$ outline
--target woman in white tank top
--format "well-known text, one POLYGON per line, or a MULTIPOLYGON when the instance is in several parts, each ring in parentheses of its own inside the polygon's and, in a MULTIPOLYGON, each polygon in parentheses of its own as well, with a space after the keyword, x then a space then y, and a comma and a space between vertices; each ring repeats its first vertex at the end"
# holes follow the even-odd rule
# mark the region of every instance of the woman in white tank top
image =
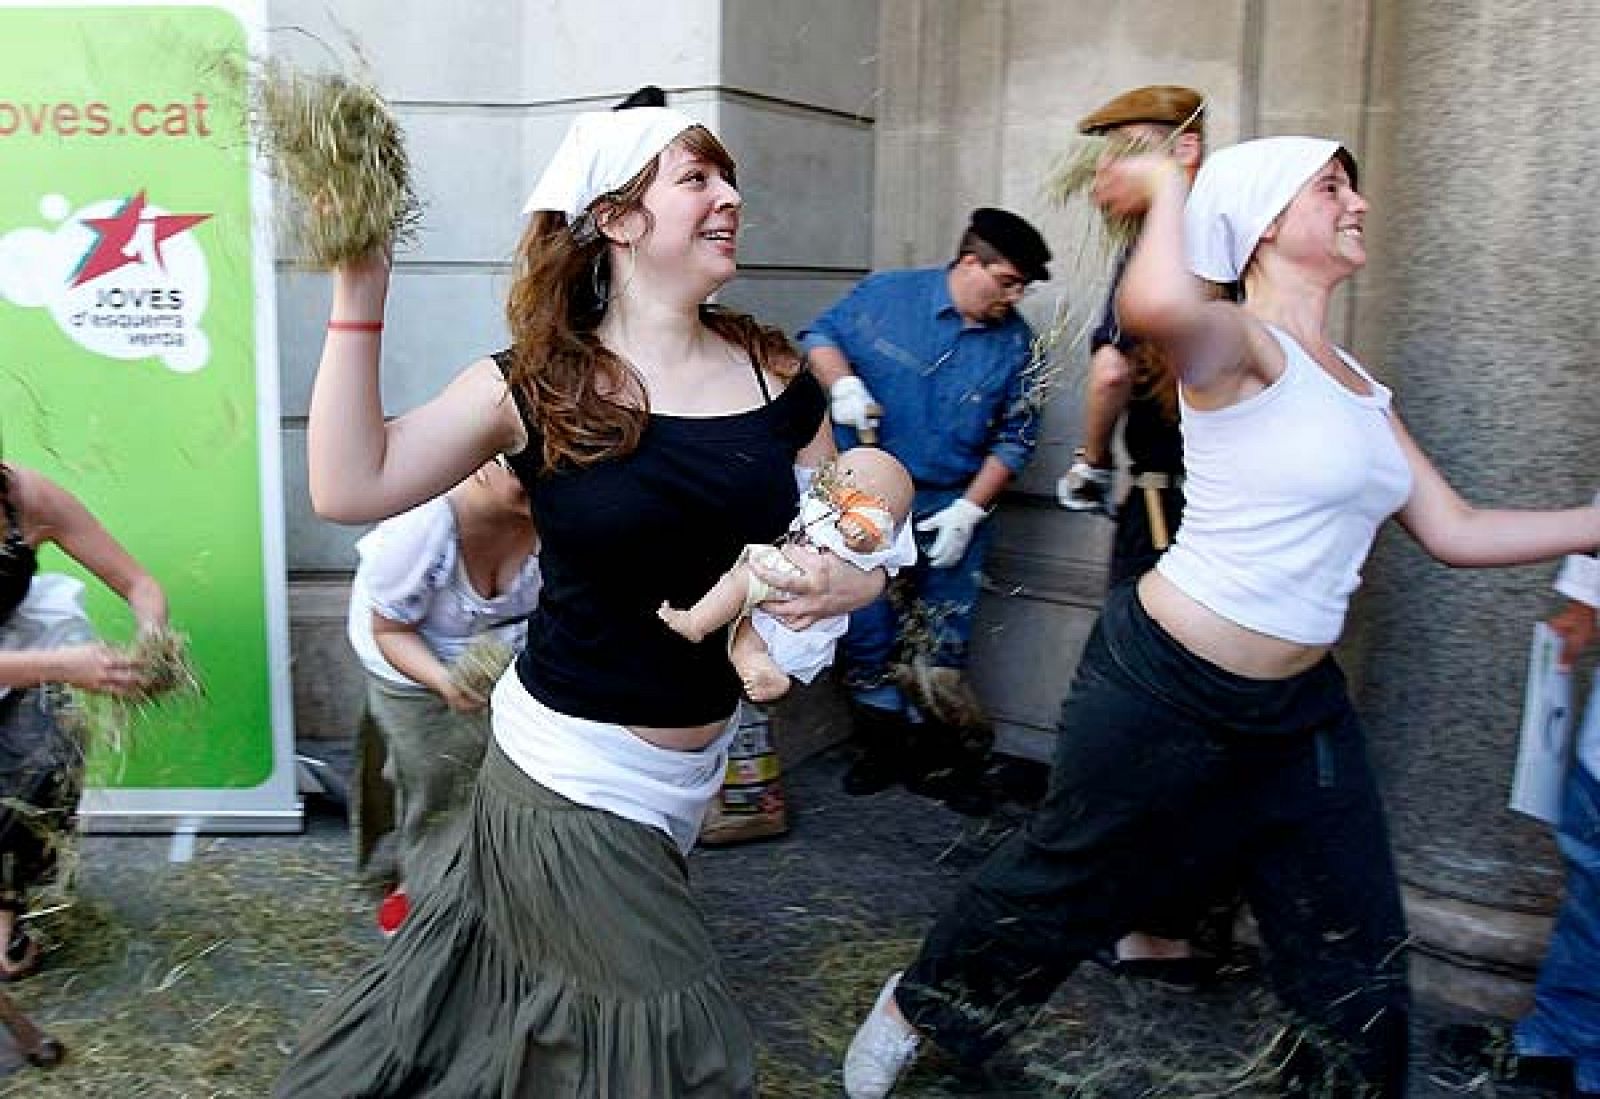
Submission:
POLYGON ((1312 1039, 1298 1042, 1281 1079, 1324 1080, 1335 1094, 1401 1095, 1405 1089, 1409 1000, 1404 969, 1405 926, 1382 811, 1343 678, 1330 655, 1377 528, 1391 513, 1435 559, 1459 567, 1535 562, 1600 547, 1600 508, 1523 512, 1474 509, 1455 494, 1404 430, 1385 390, 1325 335, 1331 293, 1365 264, 1365 201, 1355 189, 1355 160, 1334 141, 1273 137, 1220 151, 1204 164, 1190 196, 1184 172, 1160 154, 1103 164, 1095 196, 1111 212, 1143 216, 1143 230, 1120 287, 1118 316, 1128 333, 1167 345, 1179 373, 1189 503, 1173 549, 1136 587, 1111 593, 1063 708, 1050 794, 1034 816, 984 863, 932 930, 914 964, 890 979, 847 1053, 844 1086, 853 1099, 887 1095, 925 1037, 970 1063, 992 1056, 1081 960, 1135 927, 1150 911, 1214 880, 1238 880, 1257 917, 1277 992, 1312 1039), (1245 304, 1213 302, 1189 272, 1217 283, 1243 283, 1245 304))

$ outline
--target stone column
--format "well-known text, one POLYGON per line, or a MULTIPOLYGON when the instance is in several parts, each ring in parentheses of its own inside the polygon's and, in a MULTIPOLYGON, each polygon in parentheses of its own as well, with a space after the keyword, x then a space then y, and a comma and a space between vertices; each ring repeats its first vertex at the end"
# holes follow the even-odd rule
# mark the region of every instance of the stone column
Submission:
MULTIPOLYGON (((1600 419, 1594 270, 1600 211, 1592 183, 1600 149, 1600 85, 1592 66, 1600 45, 1600 11, 1588 0, 1399 0, 1388 61, 1396 68, 1399 106, 1383 192, 1393 204, 1381 281, 1387 325, 1382 363, 1412 433, 1463 497, 1483 506, 1571 506, 1585 501, 1600 480, 1592 449, 1600 419)), ((1438 565, 1392 529, 1369 567, 1370 589, 1362 604, 1365 675, 1361 698, 1385 788, 1417 946, 1415 973, 1420 992, 1511 1014, 1520 1009, 1542 950, 1562 874, 1546 829, 1506 810, 1530 627, 1553 607, 1550 566, 1459 573, 1438 565)))

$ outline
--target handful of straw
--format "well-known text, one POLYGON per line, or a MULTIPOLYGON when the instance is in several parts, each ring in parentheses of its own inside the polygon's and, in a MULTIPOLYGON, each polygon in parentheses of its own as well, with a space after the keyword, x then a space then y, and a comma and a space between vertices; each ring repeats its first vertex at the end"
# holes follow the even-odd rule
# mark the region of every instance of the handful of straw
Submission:
MULTIPOLYGON (((1045 196, 1056 206, 1065 206, 1088 193, 1098 168, 1103 161, 1152 152, 1171 152, 1171 139, 1157 141, 1142 133, 1117 132, 1107 135, 1082 135, 1060 160, 1045 180, 1045 196)), ((1114 251, 1121 251, 1137 237, 1140 221, 1138 217, 1118 216, 1101 211, 1104 242, 1114 251)))
POLYGON ((71 717, 85 743, 99 741, 118 754, 128 747, 132 730, 139 721, 171 698, 184 696, 197 697, 204 691, 189 656, 187 636, 169 629, 163 629, 142 635, 124 651, 140 670, 140 686, 137 692, 127 695, 105 695, 72 688, 68 692, 71 717))
POLYGON ((290 231, 312 263, 324 269, 414 240, 421 206, 414 190, 403 134, 388 104, 371 84, 337 73, 308 73, 276 61, 262 64, 255 74, 253 99, 258 143, 275 176, 285 184, 296 201, 290 231))
POLYGON ((458 690, 486 699, 515 656, 514 647, 485 636, 467 648, 449 668, 449 678, 458 690))

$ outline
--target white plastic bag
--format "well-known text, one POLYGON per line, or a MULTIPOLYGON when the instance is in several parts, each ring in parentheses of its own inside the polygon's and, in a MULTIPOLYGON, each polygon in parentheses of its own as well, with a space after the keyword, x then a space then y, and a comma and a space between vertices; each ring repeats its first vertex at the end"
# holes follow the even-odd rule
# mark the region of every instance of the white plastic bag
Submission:
POLYGON ((1558 825, 1563 784, 1572 755, 1574 719, 1571 674, 1559 667, 1560 638, 1543 622, 1536 625, 1530 652, 1518 754, 1509 804, 1511 809, 1553 825, 1558 825))

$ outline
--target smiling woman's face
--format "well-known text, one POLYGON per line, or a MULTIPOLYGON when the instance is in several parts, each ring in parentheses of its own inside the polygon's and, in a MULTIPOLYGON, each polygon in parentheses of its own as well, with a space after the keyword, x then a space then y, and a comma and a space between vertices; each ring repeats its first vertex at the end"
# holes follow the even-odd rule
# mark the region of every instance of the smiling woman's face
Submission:
POLYGON ((1298 260, 1333 264, 1351 273, 1365 265, 1367 257, 1364 240, 1364 224, 1369 205, 1352 184, 1347 168, 1339 157, 1333 157, 1298 191, 1285 210, 1263 236, 1262 243, 1270 243, 1282 253, 1298 260))
POLYGON ((731 165, 714 139, 699 139, 699 130, 691 130, 663 151, 657 159, 654 176, 642 195, 641 208, 605 225, 606 236, 622 246, 628 265, 676 279, 685 278, 708 285, 705 294, 731 279, 735 274, 742 199, 734 183, 731 165))

